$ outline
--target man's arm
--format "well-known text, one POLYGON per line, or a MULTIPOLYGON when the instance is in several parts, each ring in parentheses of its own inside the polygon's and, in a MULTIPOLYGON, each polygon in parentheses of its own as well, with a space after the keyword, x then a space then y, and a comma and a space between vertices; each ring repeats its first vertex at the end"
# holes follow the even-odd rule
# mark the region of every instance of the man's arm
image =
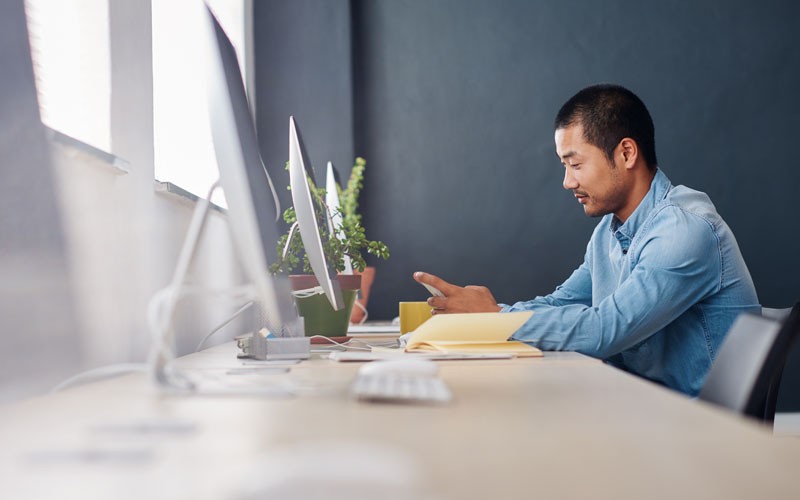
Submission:
POLYGON ((503 312, 507 312, 532 310, 539 306, 546 306, 561 307, 569 305, 580 305, 591 306, 592 283, 590 270, 586 260, 578 267, 565 282, 557 287, 551 294, 541 297, 537 297, 529 301, 518 302, 512 305, 503 308, 503 312))
POLYGON ((443 293, 445 297, 431 297, 427 300, 432 309, 433 314, 452 313, 515 311, 530 310, 540 305, 561 306, 576 304, 591 305, 591 274, 588 262, 589 250, 581 266, 573 272, 569 278, 552 293, 546 296, 504 307, 498 304, 488 288, 481 286, 470 286, 462 287, 454 285, 432 274, 417 271, 413 276, 416 281, 433 286, 443 293))
POLYGON ((545 350, 571 350, 602 358, 618 353, 644 340, 673 321, 691 307, 720 288, 721 256, 716 235, 708 222, 697 216, 672 208, 673 216, 663 218, 661 223, 670 226, 671 230, 652 231, 648 240, 644 242, 636 266, 628 278, 610 295, 593 307, 584 305, 548 306, 534 306, 535 314, 512 338, 532 343, 545 350))

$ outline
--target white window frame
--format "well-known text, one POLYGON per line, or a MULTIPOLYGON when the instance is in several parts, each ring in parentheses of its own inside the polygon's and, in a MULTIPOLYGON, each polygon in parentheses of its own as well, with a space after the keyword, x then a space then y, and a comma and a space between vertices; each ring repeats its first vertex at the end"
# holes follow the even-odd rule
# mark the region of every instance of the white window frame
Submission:
MULTIPOLYGON (((205 90, 202 84, 203 57, 209 57, 198 49, 198 39, 203 35, 204 9, 198 0, 153 0, 153 44, 154 176, 157 182, 176 185, 181 190, 200 197, 205 196, 211 184, 219 178, 207 116, 205 90)), ((234 44, 253 113, 254 109, 254 76, 252 0, 207 0, 234 44)), ((225 207, 224 194, 218 191, 211 200, 225 207)))

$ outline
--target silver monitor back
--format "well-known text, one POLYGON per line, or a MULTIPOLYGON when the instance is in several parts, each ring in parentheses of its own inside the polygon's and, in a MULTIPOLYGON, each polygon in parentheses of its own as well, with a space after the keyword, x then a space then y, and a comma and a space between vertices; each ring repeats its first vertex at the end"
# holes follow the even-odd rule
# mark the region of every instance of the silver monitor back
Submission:
MULTIPOLYGON (((332 235, 335 227, 341 227, 343 223, 343 219, 341 209, 341 205, 338 192, 339 188, 332 162, 327 162, 326 181, 326 203, 330 212, 329 229, 332 235)), ((344 269, 341 274, 353 275, 353 271, 351 259, 345 255, 344 258, 344 269)))
POLYGON ((271 276, 268 264, 277 258, 275 249, 280 235, 279 219, 280 207, 272 183, 261 159, 254 126, 234 48, 211 11, 206 7, 209 22, 211 46, 207 79, 209 112, 211 129, 221 182, 228 205, 228 224, 244 269, 254 285, 268 328, 278 336, 304 335, 302 331, 296 333, 297 316, 287 278, 282 275, 271 276))
MULTIPOLYGON (((289 165, 291 192, 301 237, 311 267, 321 287, 334 310, 341 310, 344 306, 341 290, 334 270, 326 260, 313 201, 307 177, 308 172, 305 164, 302 139, 299 134, 294 118, 290 116, 289 145, 289 165)), ((326 214, 326 225, 330 215, 326 214)))

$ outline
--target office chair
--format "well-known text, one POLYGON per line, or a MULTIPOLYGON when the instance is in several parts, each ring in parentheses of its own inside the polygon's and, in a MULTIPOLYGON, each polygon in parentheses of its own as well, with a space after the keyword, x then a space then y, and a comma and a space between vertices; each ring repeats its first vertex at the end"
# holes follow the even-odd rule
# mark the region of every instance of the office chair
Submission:
POLYGON ((788 316, 792 309, 793 308, 772 308, 762 307, 762 317, 769 318, 778 321, 783 321, 788 316))
POLYGON ((782 321, 748 314, 741 314, 731 327, 709 372, 699 395, 699 399, 727 408, 771 426, 773 424, 776 404, 783 369, 792 346, 800 334, 800 302, 793 307, 782 321))

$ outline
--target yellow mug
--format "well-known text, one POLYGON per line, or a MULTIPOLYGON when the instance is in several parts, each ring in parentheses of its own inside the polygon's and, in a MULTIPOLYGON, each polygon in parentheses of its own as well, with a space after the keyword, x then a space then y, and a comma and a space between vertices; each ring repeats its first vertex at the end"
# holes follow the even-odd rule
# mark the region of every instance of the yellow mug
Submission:
POLYGON ((404 334, 415 330, 427 320, 431 317, 431 306, 426 302, 423 301, 419 302, 399 302, 400 333, 404 334))

